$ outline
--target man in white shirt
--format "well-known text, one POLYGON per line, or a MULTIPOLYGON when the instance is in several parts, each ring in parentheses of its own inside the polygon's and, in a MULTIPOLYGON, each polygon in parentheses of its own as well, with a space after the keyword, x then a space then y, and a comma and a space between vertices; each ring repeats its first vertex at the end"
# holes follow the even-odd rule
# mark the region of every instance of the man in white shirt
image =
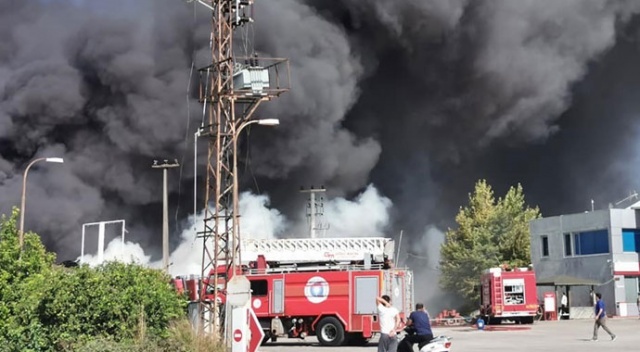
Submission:
POLYGON ((396 335, 396 332, 401 329, 401 324, 399 312, 396 308, 391 305, 389 296, 385 295, 381 297, 377 297, 376 300, 379 318, 380 330, 381 335, 380 337, 377 352, 397 352, 398 342, 396 335))
POLYGON ((561 320, 563 315, 564 316, 567 312, 568 314, 568 309, 567 304, 568 306, 568 300, 565 292, 562 293, 560 310, 561 320))

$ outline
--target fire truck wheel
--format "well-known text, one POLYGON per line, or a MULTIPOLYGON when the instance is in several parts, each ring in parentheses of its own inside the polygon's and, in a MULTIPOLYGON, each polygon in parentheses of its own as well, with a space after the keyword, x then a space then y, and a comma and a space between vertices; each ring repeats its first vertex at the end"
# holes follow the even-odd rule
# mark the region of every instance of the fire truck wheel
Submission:
POLYGON ((318 327, 316 331, 316 334, 320 344, 327 346, 338 346, 343 344, 345 340, 345 334, 344 329, 341 323, 337 318, 333 317, 325 317, 318 322, 318 327))

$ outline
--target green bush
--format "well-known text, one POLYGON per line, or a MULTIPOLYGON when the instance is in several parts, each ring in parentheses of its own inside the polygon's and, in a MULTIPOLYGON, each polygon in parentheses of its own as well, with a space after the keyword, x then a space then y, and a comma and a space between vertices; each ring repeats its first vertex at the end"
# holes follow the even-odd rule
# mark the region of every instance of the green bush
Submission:
POLYGON ((50 279, 48 292, 41 300, 39 308, 40 320, 44 323, 49 337, 57 342, 84 340, 90 337, 108 337, 117 341, 142 337, 148 334, 152 336, 165 337, 167 327, 171 321, 184 315, 186 301, 177 295, 169 283, 169 278, 159 271, 142 267, 134 264, 109 263, 95 269, 85 266, 72 270, 57 268, 50 279))
POLYGON ((9 219, 4 216, 0 219, 0 350, 22 352, 59 351, 72 351, 82 345, 81 350, 92 351, 101 348, 106 351, 162 351, 162 345, 170 344, 170 323, 185 318, 186 301, 177 294, 169 282, 170 278, 160 271, 133 264, 111 263, 95 268, 84 266, 71 269, 54 266, 55 255, 46 251, 37 234, 25 233, 24 251, 20 252, 16 222, 20 213, 15 208, 9 219), (134 341, 146 341, 138 346, 134 341))

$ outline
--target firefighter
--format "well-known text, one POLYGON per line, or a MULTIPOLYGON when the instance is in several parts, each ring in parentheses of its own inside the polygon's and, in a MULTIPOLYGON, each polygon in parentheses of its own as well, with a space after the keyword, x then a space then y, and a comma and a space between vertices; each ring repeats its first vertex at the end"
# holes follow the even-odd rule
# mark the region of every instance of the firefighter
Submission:
POLYGON ((398 344, 398 340, 396 336, 396 332, 401 329, 401 322, 398 310, 391 305, 389 295, 384 295, 381 297, 377 297, 376 300, 379 317, 380 331, 381 335, 380 337, 377 352, 397 352, 398 344))
POLYGON ((418 349, 429 343, 433 338, 430 322, 430 318, 422 303, 416 303, 416 310, 410 314, 407 324, 407 326, 413 330, 413 334, 410 334, 403 339, 398 348, 398 352, 413 352, 413 344, 418 343, 418 349))
POLYGON ((383 270, 387 270, 393 268, 393 264, 390 259, 386 256, 384 256, 383 266, 382 268, 383 270))

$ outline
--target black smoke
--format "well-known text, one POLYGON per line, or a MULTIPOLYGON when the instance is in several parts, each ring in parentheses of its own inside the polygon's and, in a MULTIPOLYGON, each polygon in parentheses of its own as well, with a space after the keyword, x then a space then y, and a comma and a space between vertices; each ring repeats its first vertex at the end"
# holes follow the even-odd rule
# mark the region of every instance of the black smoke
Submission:
MULTIPOLYGON (((292 91, 259 109, 257 116, 281 118, 277 130, 251 129, 242 146, 243 188, 271 194, 274 206, 290 214, 297 213, 305 201, 297 192, 299 186, 326 185, 333 195, 352 196, 372 182, 395 204, 392 234, 405 229, 405 241, 421 237, 429 224, 447 227, 477 178, 486 178, 501 192, 514 183, 523 182, 528 199, 546 214, 588 210, 592 197, 599 208, 626 196, 638 183, 637 104, 638 100, 638 1, 525 1, 413 0, 377 1, 256 0, 255 21, 243 37, 259 54, 291 58, 292 91)), ((44 235, 48 246, 66 258, 78 255, 80 224, 91 221, 126 218, 130 234, 143 248, 157 249, 161 210, 161 173, 149 167, 154 159, 178 159, 184 167, 170 174, 172 213, 178 221, 191 213, 193 174, 191 160, 193 134, 203 115, 195 98, 193 68, 208 65, 209 15, 203 7, 178 0, 94 1, 0 0, 0 211, 5 213, 20 200, 21 174, 28 161, 38 156, 64 156, 65 165, 41 164, 29 174, 26 226, 44 235)))
MULTIPOLYGON (((39 164, 28 174, 26 228, 42 233, 49 247, 67 257, 73 257, 80 252, 79 238, 82 223, 104 220, 127 219, 129 231, 145 244, 154 243, 150 236, 157 232, 160 207, 162 173, 151 169, 152 159, 181 158, 187 147, 185 140, 189 124, 186 102, 190 67, 195 47, 190 9, 183 4, 169 1, 127 2, 16 1, 4 0, 0 2, 0 33, 3 39, 0 52, 0 188, 2 213, 7 213, 10 207, 19 204, 23 169, 31 159, 41 156, 56 156, 65 158, 65 165, 39 164)), ((183 177, 188 177, 190 169, 184 168, 183 177)), ((173 193, 177 194, 178 186, 173 186, 173 193)))
POLYGON ((430 222, 444 227, 452 224, 452 216, 478 178, 486 178, 501 192, 517 182, 523 183, 530 201, 541 206, 543 214, 590 210, 590 199, 594 198, 600 208, 627 196, 639 184, 634 178, 638 147, 635 137, 638 125, 633 106, 635 49, 638 39, 636 14, 639 9, 638 3, 629 1, 523 1, 411 1, 335 2, 309 1, 322 16, 342 26, 364 67, 358 99, 343 121, 343 125, 357 135, 371 137, 380 143, 382 152, 369 178, 386 194, 390 194, 400 213, 395 225, 417 232, 430 222))

